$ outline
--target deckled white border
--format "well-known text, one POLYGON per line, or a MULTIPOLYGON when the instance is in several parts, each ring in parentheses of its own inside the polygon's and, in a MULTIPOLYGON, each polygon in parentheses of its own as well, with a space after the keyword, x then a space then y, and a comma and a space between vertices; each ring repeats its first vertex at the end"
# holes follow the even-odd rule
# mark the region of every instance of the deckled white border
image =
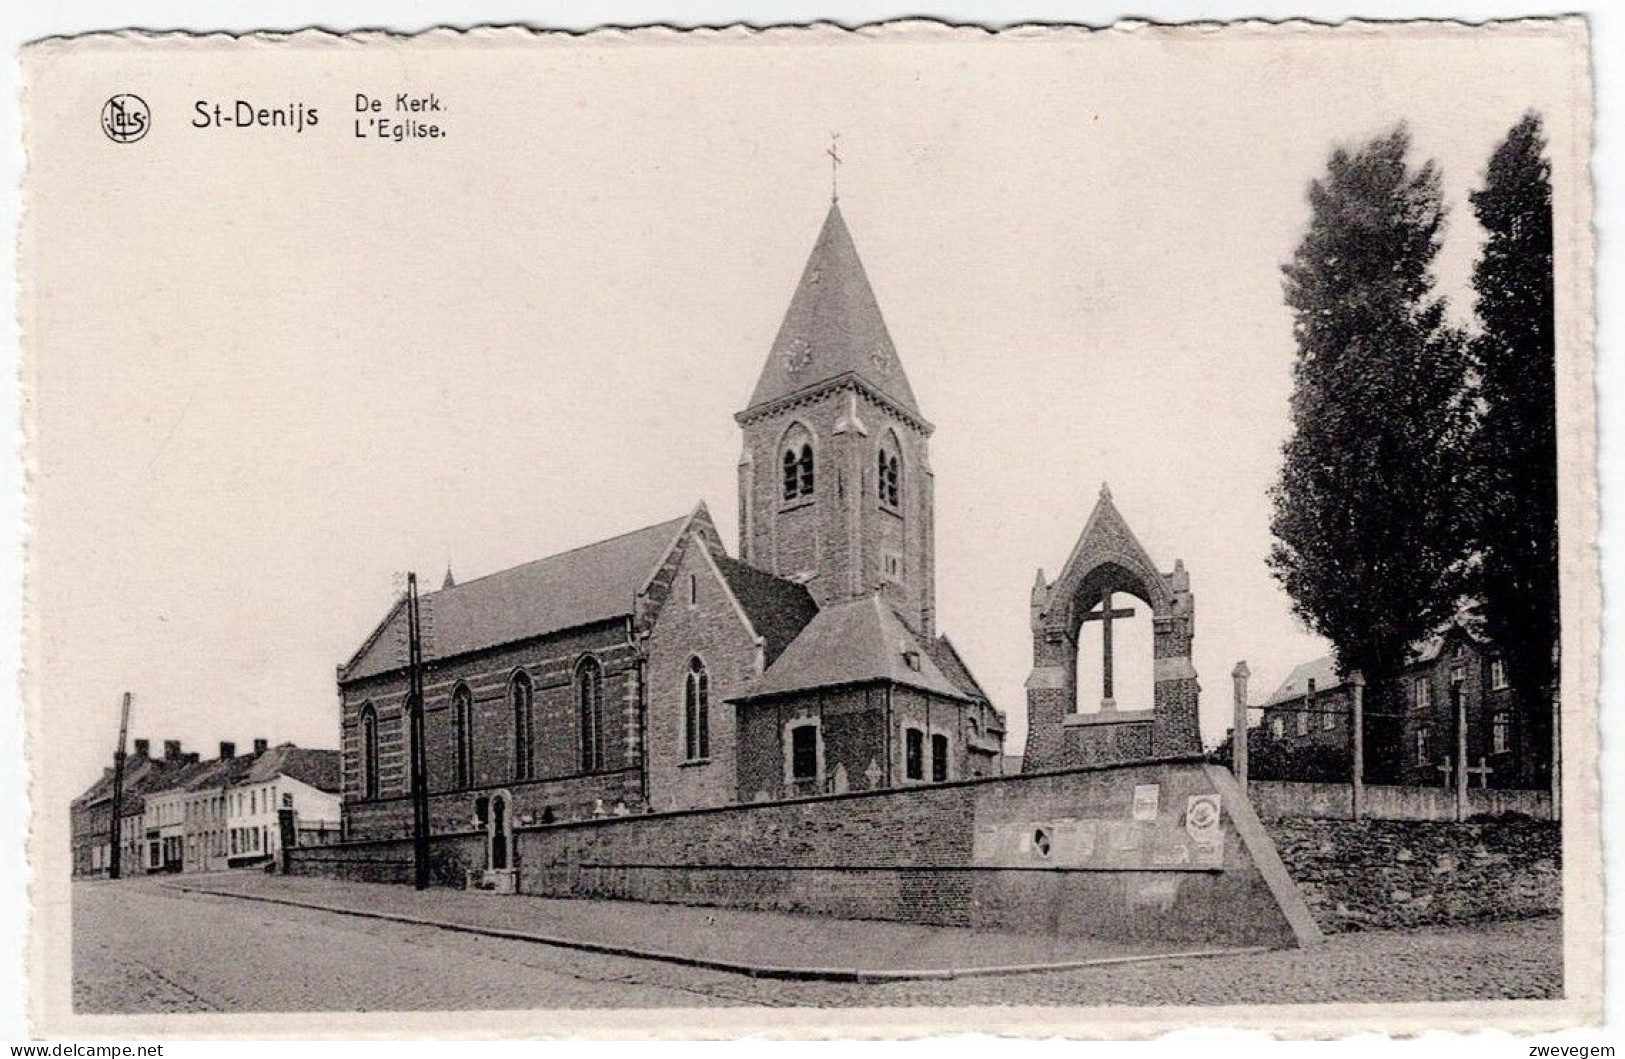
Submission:
MULTIPOLYGON (((57 1026, 81 1036, 156 1033, 171 1037, 490 1036, 528 1035, 703 1036, 896 1036, 938 1031, 1142 1038, 1173 1027, 1224 1025, 1268 1028, 1296 1036, 1334 1036, 1371 1028, 1402 1035, 1450 1026, 1466 1029, 1492 1024, 1525 1031, 1567 1025, 1596 1011, 1573 997, 1576 974, 1601 970, 1574 965, 1578 945, 1600 925, 1569 920, 1565 933, 1570 962, 1570 1000, 1410 1005, 1290 1005, 1270 1007, 1123 1008, 839 1009, 775 1012, 767 1023, 754 1011, 469 1013, 273 1016, 72 1016, 57 1026)), ((955 43, 994 35, 980 26, 909 20, 848 30, 829 23, 755 30, 741 24, 689 30, 670 27, 540 32, 514 25, 464 30, 436 28, 414 36, 376 29, 342 36, 319 28, 286 33, 97 32, 73 39, 53 38, 37 44, 38 54, 62 48, 335 47, 414 45, 470 47, 509 46, 793 45, 862 46, 876 39, 955 43)), ((1595 550, 1589 547, 1564 551, 1564 696, 1596 702, 1598 646, 1595 550)), ((1360 20, 1335 27, 1295 18, 1282 22, 1204 23, 1179 27, 1137 21, 1102 28, 1020 25, 999 33, 1004 40, 1068 40, 1084 34, 1284 33, 1386 35, 1400 25, 1360 20)), ((1565 487, 1580 494, 1563 523, 1564 541, 1594 539, 1596 527, 1595 435, 1589 410, 1564 433, 1565 487)), ((1578 879, 1585 827, 1597 819, 1574 804, 1598 807, 1594 745, 1565 747, 1566 770, 1565 883, 1591 890, 1596 879, 1578 879)), ((1560 314, 1561 387, 1590 396, 1594 370, 1589 357, 1564 359, 1572 341, 1590 344, 1592 289, 1583 283, 1583 293, 1568 315, 1560 314)), ((1548 20, 1523 20, 1486 26, 1436 21, 1420 25, 1439 34, 1550 32, 1548 20)), ((1590 273, 1591 245, 1558 249, 1568 267, 1590 273)), ((1590 214, 1590 185, 1579 189, 1582 212, 1590 214)), ((40 867, 51 877, 48 857, 40 856, 40 867)))

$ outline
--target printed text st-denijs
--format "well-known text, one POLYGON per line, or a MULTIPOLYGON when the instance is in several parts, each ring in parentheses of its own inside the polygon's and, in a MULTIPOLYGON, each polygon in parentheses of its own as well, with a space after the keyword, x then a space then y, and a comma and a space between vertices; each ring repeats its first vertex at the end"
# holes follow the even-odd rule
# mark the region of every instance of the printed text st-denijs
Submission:
POLYGON ((318 126, 318 112, 316 107, 298 101, 275 107, 260 107, 249 101, 238 99, 229 105, 200 99, 194 103, 195 115, 190 124, 197 129, 216 128, 269 128, 286 129, 301 134, 306 128, 318 126))

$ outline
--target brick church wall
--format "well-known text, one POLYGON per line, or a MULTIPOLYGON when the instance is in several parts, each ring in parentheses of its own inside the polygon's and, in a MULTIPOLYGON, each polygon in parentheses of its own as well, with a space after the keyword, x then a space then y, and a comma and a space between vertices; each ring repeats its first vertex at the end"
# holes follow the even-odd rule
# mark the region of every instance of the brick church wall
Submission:
MULTIPOLYGON (((620 779, 605 781, 581 774, 580 718, 576 673, 580 660, 591 655, 602 667, 605 772, 615 774, 641 766, 635 726, 640 662, 623 620, 571 630, 500 649, 473 654, 426 667, 424 715, 428 781, 437 813, 464 814, 478 792, 512 788, 518 812, 531 802, 535 811, 578 812, 603 790, 636 806, 642 805, 641 782, 631 789, 620 779), (510 679, 521 670, 529 676, 533 690, 533 782, 516 780, 515 726, 509 691, 510 679), (459 683, 466 683, 472 695, 473 770, 468 782, 458 786, 456 771, 452 697, 459 683)), ((404 707, 405 675, 393 672, 341 686, 344 812, 353 838, 373 838, 399 834, 403 805, 407 832, 410 827, 407 726, 404 707), (364 800, 360 717, 365 704, 371 703, 379 718, 379 800, 364 800)))
POLYGON ((1047 934, 1178 941, 1195 945, 1290 945, 1314 936, 1309 915, 1252 812, 1224 770, 1185 760, 988 779, 519 830, 521 891, 547 896, 626 899, 769 910, 1047 934), (1220 843, 1209 868, 1191 863, 1186 814, 1191 795, 1221 797, 1220 843), (1089 827, 1096 841, 1039 853, 1020 847, 1021 836, 1063 825, 1089 827), (1133 819, 1139 787, 1157 786, 1154 819, 1133 819))

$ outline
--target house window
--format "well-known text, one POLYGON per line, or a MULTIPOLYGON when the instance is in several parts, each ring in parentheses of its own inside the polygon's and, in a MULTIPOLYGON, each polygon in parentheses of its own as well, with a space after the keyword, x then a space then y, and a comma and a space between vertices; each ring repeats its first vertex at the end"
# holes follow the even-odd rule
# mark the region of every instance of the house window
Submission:
MULTIPOLYGON (((363 794, 366 799, 376 799, 379 794, 379 777, 377 716, 374 707, 369 703, 363 707, 361 718, 361 742, 363 785, 363 794)), ((238 814, 242 813, 242 794, 238 794, 238 814)))
POLYGON ((473 735, 472 694, 467 685, 459 683, 452 693, 452 715, 454 752, 454 786, 460 788, 469 786, 472 782, 473 770, 473 735))
POLYGON ((919 781, 924 779, 924 732, 915 728, 907 728, 905 732, 905 777, 909 780, 919 781))
POLYGON ((600 772, 605 766, 602 690, 603 677, 601 667, 595 659, 589 657, 580 664, 577 674, 577 684, 580 730, 580 762, 582 772, 600 772))
POLYGON ((900 506, 900 462, 895 440, 888 436, 882 443, 877 455, 877 495, 880 502, 887 507, 896 508, 900 506))
POLYGON ((1301 707, 1295 711, 1295 727, 1297 736, 1303 736, 1307 734, 1309 726, 1308 724, 1309 716, 1307 708, 1301 707))
POLYGON ((534 778, 534 738, 533 689, 529 675, 522 671, 514 675, 510 684, 510 699, 513 711, 515 748, 514 775, 517 780, 528 780, 534 778))
POLYGON ((791 741, 791 777, 793 781, 800 782, 819 779, 818 748, 819 733, 817 724, 809 723, 793 726, 790 731, 791 741))
POLYGON ((1418 710, 1426 710, 1432 706, 1431 684, 1426 676, 1415 678, 1412 684, 1411 690, 1412 707, 1418 710))
POLYGON ((931 738, 932 758, 931 766, 932 776, 932 781, 937 783, 946 782, 949 777, 949 738, 943 734, 933 734, 931 738))
POLYGON ((1492 690, 1502 690, 1508 687, 1508 683, 1505 662, 1499 658, 1490 662, 1490 682, 1492 690))
POLYGON ((1415 765, 1424 767, 1429 761, 1428 747, 1429 739, 1429 728, 1420 728, 1415 733, 1415 765))
POLYGON ((789 501, 813 495, 815 484, 814 455, 809 432, 798 423, 786 434, 782 457, 782 499, 789 501))
POLYGON ((1492 724, 1492 754, 1504 754, 1511 751, 1511 714, 1505 711, 1499 711, 1493 715, 1492 724))
POLYGON ((1279 740, 1284 737, 1284 723, 1283 718, 1278 715, 1270 718, 1270 734, 1272 739, 1279 740))
POLYGON ((1324 732, 1335 728, 1337 721, 1337 713, 1332 707, 1322 707, 1321 718, 1321 725, 1324 732))
POLYGON ((698 657, 691 659, 685 679, 685 758, 691 761, 702 760, 709 757, 709 681, 707 671, 698 657))

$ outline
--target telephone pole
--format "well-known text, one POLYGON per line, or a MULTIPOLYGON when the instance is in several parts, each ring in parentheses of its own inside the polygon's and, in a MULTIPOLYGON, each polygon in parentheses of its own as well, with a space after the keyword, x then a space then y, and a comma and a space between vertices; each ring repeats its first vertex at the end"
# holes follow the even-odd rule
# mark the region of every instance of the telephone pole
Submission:
POLYGON ((110 835, 109 878, 115 880, 121 878, 121 849, 122 793, 128 725, 132 701, 132 694, 127 691, 123 694, 119 734, 114 759, 110 835))
POLYGON ((423 665, 422 634, 416 573, 409 572, 407 576, 408 661, 408 689, 407 708, 409 723, 410 757, 410 782, 413 816, 414 884, 418 890, 426 889, 430 884, 430 853, 425 730, 423 711, 423 665))

